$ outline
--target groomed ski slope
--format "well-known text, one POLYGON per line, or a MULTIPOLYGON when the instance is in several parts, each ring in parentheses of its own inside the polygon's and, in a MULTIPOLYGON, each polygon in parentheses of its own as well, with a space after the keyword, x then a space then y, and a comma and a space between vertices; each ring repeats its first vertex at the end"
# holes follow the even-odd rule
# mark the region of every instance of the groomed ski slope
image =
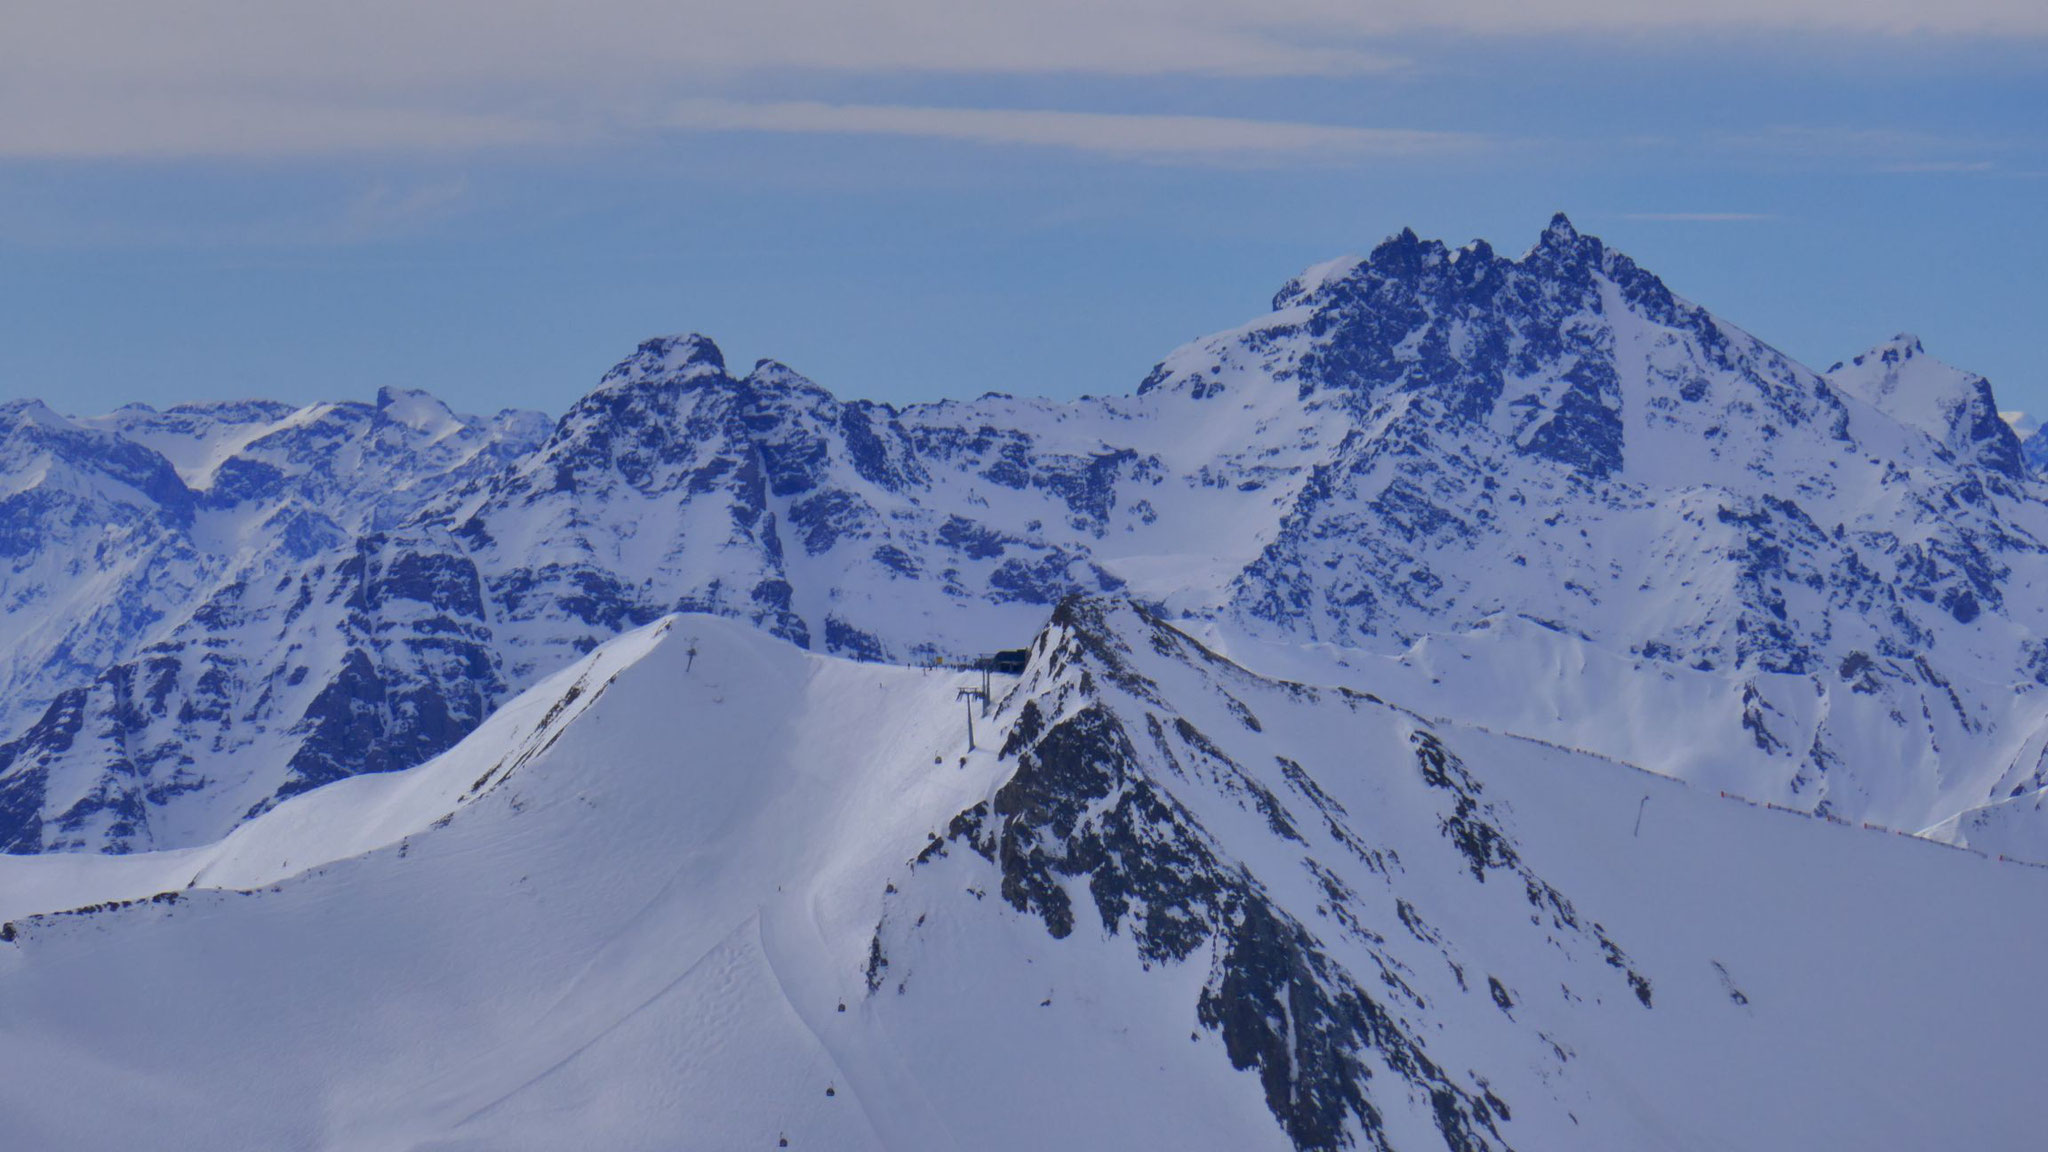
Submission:
MULTIPOLYGON (((993 751, 1021 702, 1007 701, 968 753, 960 689, 980 677, 819 658, 732 621, 689 615, 630 633, 518 698, 450 753, 406 773, 352 779, 288 801, 212 847, 125 857, 0 857, 0 1071, 7 1145, 24 1148, 433 1150, 753 1148, 1031 1150, 1058 1148, 1286 1149, 1259 1087, 1193 1019, 1192 993, 1210 973, 1202 959, 1148 970, 1089 919, 1064 941, 1001 900, 996 864, 959 850, 913 881, 908 861, 1016 768, 993 751), (893 885, 924 908, 913 986, 871 993, 863 968, 893 885), (36 914, 162 893, 178 895, 74 916, 36 914)), ((1538 1069, 1494 1071, 1518 1113, 1500 1131, 1519 1148, 2034 1148, 2031 1088, 2048 1009, 2033 991, 2048 945, 2048 872, 1746 805, 1609 762, 1476 730, 1437 729, 1507 812, 1521 857, 1621 941, 1657 987, 1656 1007, 1581 1011, 1526 985, 1507 1025, 1486 998, 1432 997, 1438 1051, 1471 1051, 1493 1028, 1537 1032, 1573 1051, 1543 1102, 1538 1069)), ((1394 709, 1346 719, 1260 704, 1267 731, 1229 733, 1233 754, 1284 743, 1361 825, 1412 860, 1409 890, 1478 969, 1535 970, 1495 912, 1420 863, 1435 828, 1404 818, 1402 790, 1344 774, 1401 732, 1394 709)), ((1149 653, 1160 683, 1211 734, 1234 726, 1165 654, 1149 653)), ((1218 823, 1209 831, 1261 868, 1266 849, 1218 823)))

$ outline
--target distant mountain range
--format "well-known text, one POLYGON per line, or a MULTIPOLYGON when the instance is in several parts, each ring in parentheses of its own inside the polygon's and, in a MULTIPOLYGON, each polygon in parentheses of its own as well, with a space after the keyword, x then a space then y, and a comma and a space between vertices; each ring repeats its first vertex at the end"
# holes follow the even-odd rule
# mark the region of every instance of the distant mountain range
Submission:
MULTIPOLYGON (((423 393, 385 390, 373 404, 198 404, 73 419, 34 401, 0 405, 0 732, 0 844, 9 852, 129 852, 207 844, 283 799, 346 777, 412 767, 451 747, 512 696, 620 633, 676 611, 727 615, 810 650, 878 661, 958 660, 1027 641, 1067 595, 1124 596, 1249 666, 1285 675, 1305 644, 1338 655, 1350 683, 1446 718, 1574 747, 1743 796, 2037 859, 2048 858, 2048 543, 2039 449, 2002 419, 1989 386, 1901 337, 1818 374, 1713 316, 1560 216, 1520 258, 1401 235, 1289 282, 1264 317, 1174 351, 1129 396, 1060 402, 1002 397, 901 407, 842 399, 773 361, 736 376, 701 335, 648 340, 557 421, 521 411, 463 417, 423 393)), ((1057 370, 1057 347, 1019 348, 1057 370)))

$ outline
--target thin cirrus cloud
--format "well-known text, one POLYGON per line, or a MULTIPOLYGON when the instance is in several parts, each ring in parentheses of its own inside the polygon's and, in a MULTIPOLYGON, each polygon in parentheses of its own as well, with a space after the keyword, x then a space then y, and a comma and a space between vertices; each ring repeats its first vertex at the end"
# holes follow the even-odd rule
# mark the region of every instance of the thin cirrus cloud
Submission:
POLYGON ((1801 162, 1834 165, 1849 164, 1880 173, 1984 173, 1997 166, 1986 155, 2007 152, 2023 146, 2023 141, 1986 136, 1947 134, 1908 129, 1857 127, 1834 125, 1775 125, 1759 131, 1722 136, 1717 143, 1741 152, 1792 158, 1801 162))
POLYGON ((1487 142, 1480 136, 1462 133, 1204 116, 1149 115, 1043 110, 790 102, 756 103, 702 98, 681 103, 665 120, 666 127, 688 131, 897 136, 986 144, 1042 147, 1156 162, 1229 165, 1434 155, 1471 151, 1487 142))
MULTIPOLYGON (((863 0, 754 0, 741 4, 686 0, 195 0, 68 0, 15 6, 0 22, 0 158, 167 158, 526 148, 604 141, 660 129, 664 118, 644 114, 681 92, 726 95, 758 90, 762 77, 831 78, 1022 75, 1273 77, 1346 76, 1410 67, 1403 37, 1558 35, 1814 32, 1903 37, 2048 37, 2048 4, 2028 0, 1719 0, 1712 4, 1601 0, 1140 0, 863 0)), ((764 131, 877 131, 974 139, 1042 136, 1079 149, 1137 127, 1111 118, 1088 124, 1033 112, 833 111, 772 103, 758 108, 687 106, 675 117, 724 124, 753 117, 764 131), (840 129, 780 127, 799 120, 838 122, 840 129)), ((1244 150, 1228 124, 1165 117, 1148 127, 1183 140, 1182 156, 1244 150)), ((1411 150, 1443 142, 1352 133, 1321 144, 1354 150, 1411 150)), ((1314 146, 1277 145, 1269 151, 1305 154, 1314 146)), ((1132 144, 1096 150, 1156 155, 1132 144)), ((1306 140, 1314 126, 1282 130, 1306 140)))
POLYGON ((985 145, 1049 148, 1152 163, 1230 166, 1349 162, 1361 159, 1448 155, 1475 151, 1490 141, 1469 133, 1226 117, 915 105, 839 104, 807 101, 755 102, 702 98, 682 101, 644 122, 555 120, 454 111, 424 112, 401 108, 209 102, 200 106, 154 105, 129 114, 108 106, 62 123, 0 121, 0 157, 57 159, 306 157, 363 153, 450 153, 561 146, 654 133, 734 133, 873 136, 931 139, 985 145))
POLYGON ((1385 40, 1408 33, 1522 34, 1799 29, 1881 35, 2048 36, 2048 5, 2022 0, 1718 0, 1711 4, 1624 0, 1178 0, 1011 0, 863 0, 753 0, 745 4, 682 0, 357 0, 345 5, 317 0, 68 0, 15 6, 0 42, 0 76, 67 75, 122 84, 231 77, 376 85, 571 78, 594 88, 621 77, 686 68, 717 72, 793 68, 872 72, 1310 75, 1373 70, 1398 62, 1385 40))
POLYGON ((1933 160, 1929 161, 1910 161, 1882 164, 1877 167, 1878 172, 1896 174, 1940 174, 1987 173, 1995 170, 1995 163, 1988 160, 1933 160))
POLYGON ((1645 222, 1690 223, 1751 223, 1772 222, 1781 218, 1775 213, 1733 212, 1638 212, 1624 214, 1623 218, 1630 221, 1645 222))
POLYGON ((545 119, 459 109, 337 101, 310 102, 206 92, 155 99, 121 100, 90 93, 58 110, 26 115, 0 104, 0 160, 163 160, 257 158, 311 158, 360 154, 439 154, 522 148, 571 142, 575 136, 573 126, 545 119))

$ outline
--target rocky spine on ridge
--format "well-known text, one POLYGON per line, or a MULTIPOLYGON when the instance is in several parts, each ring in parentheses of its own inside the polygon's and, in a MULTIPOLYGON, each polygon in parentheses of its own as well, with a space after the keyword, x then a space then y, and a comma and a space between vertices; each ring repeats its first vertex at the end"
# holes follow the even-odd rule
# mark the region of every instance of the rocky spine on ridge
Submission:
MULTIPOLYGON (((1258 1074, 1273 1118, 1303 1152, 1366 1147, 1392 1152, 1391 1113, 1406 1112, 1454 1152, 1510 1148, 1502 1127, 1514 1106, 1497 1095, 1484 1071, 1456 1071, 1441 1064, 1422 1020, 1461 1010, 1513 1018, 1516 987, 1541 986, 1535 971, 1480 973, 1459 945, 1431 926, 1433 899, 1412 888, 1424 876, 1513 889, 1504 917, 1548 954, 1613 987, 1637 1011, 1652 1007, 1652 984, 1620 947, 1529 866, 1478 778, 1419 719, 1371 698, 1256 677, 1132 605, 1075 598, 1063 603, 1033 647, 1031 666, 990 720, 1002 728, 1001 759, 1014 765, 990 799, 956 815, 893 883, 865 965, 870 996, 917 995, 935 975, 922 936, 934 903, 980 883, 1058 940, 1129 939, 1128 964, 1208 972, 1189 1010, 1199 1026, 1220 1038, 1231 1066, 1258 1074), (1318 783, 1335 775, 1346 795, 1377 797, 1373 811, 1349 809, 1318 783), (1364 763, 1333 764, 1334 747, 1363 751, 1364 763), (1335 744, 1319 743, 1316 728, 1333 724, 1347 735, 1335 744)), ((1569 1061, 1540 1042, 1519 1057, 1562 1074, 1569 1061)))

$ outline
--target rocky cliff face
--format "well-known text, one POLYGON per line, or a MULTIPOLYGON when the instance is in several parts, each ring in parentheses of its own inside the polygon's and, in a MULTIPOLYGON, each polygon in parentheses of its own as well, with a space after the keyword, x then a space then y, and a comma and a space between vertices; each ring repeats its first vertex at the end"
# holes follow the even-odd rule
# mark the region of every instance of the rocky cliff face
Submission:
MULTIPOLYGON (((1064 604, 1037 645, 1030 673, 1004 700, 1002 757, 1015 765, 989 799, 956 815, 892 888, 866 964, 870 996, 921 994, 934 975, 924 937, 968 912, 957 907, 928 929, 929 909, 957 903, 961 882, 987 869, 951 858, 971 851, 999 875, 988 894, 1041 923, 1053 939, 1128 938, 1131 966, 1207 970, 1182 1010, 1221 1045, 1233 1067, 1256 1074, 1272 1116, 1298 1150, 1410 1146, 1396 1134, 1434 1130, 1424 1144, 1465 1152, 1510 1148, 1504 1126, 1512 1114, 1485 1069, 1441 1064, 1437 1033, 1444 1017, 1500 1014, 1511 1026, 1523 989, 1589 980, 1615 1012, 1650 1010, 1654 987, 1619 944, 1523 860, 1506 818, 1471 771, 1421 719, 1367 695, 1257 678, 1141 610, 1077 598, 1064 604), (1535 961, 1530 969, 1485 969, 1437 928, 1439 905, 1481 908, 1490 955, 1535 961), (1337 775, 1374 802, 1356 813, 1317 782, 1337 775), (1518 899, 1492 902, 1480 895, 1489 883, 1518 899)), ((1492 1064, 1564 1074, 1568 1055, 1527 1028, 1492 1064)))
POLYGON ((726 614, 813 649, 877 660, 951 659, 1021 643, 1065 595, 1120 590, 1256 664, 1305 642, 1343 648, 1356 681, 1467 720, 1598 752, 1758 798, 1914 830, 2048 785, 2048 619, 2041 599, 2048 512, 1985 385, 1896 340, 1821 376, 1718 319, 1561 217, 1520 258, 1398 234, 1362 258, 1323 265, 1283 287, 1267 317, 1177 350, 1131 396, 1060 403, 999 397, 904 408, 844 400, 772 361, 737 377, 703 336, 649 340, 548 430, 532 417, 459 418, 420 393, 293 412, 263 403, 118 413, 87 422, 11 405, 6 462, 15 699, 0 765, 9 850, 126 849, 209 838, 286 794, 352 773, 400 767, 457 739, 502 699, 623 630, 675 610, 726 614))
POLYGON ((493 474, 534 447, 545 423, 513 411, 489 420, 456 416, 424 394, 384 391, 375 403, 296 408, 263 402, 182 406, 160 413, 133 406, 94 420, 70 421, 39 405, 11 405, 7 453, 16 557, 0 578, 11 601, 5 715, 11 736, 0 748, 0 795, 12 817, 0 831, 6 851, 135 850, 209 840, 278 797, 357 772, 410 766, 467 733, 504 694, 494 648, 477 646, 483 601, 473 564, 445 535, 422 529, 395 537, 385 531, 445 491, 493 474))

